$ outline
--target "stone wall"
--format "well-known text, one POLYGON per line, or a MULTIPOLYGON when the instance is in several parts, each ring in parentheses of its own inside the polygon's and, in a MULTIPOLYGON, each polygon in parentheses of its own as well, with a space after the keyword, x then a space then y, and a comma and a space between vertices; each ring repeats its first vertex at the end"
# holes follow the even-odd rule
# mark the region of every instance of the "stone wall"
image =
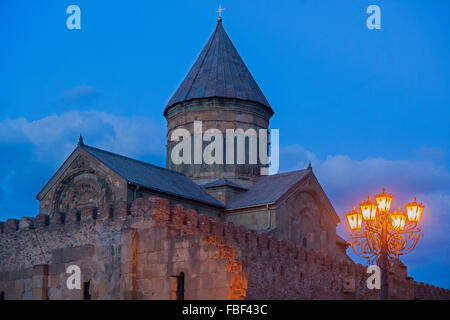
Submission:
MULTIPOLYGON (((129 211, 125 203, 114 208, 100 207, 95 214, 94 208, 82 212, 80 218, 39 215, 35 218, 11 219, 0 225, 0 292, 5 292, 5 299, 85 299, 85 290, 67 290, 66 283, 68 276, 66 270, 69 265, 78 265, 81 269, 83 287, 89 285, 89 296, 93 299, 175 299, 177 288, 177 277, 184 273, 184 299, 378 299, 378 290, 367 290, 366 284, 367 274, 364 266, 291 244, 286 241, 227 223, 218 218, 213 220, 206 214, 199 214, 180 205, 171 207, 168 199, 154 198, 137 198, 129 211)), ((416 282, 407 275, 406 266, 393 265, 390 272, 390 299, 450 299, 450 291, 416 282)))
POLYGON ((254 207, 234 213, 227 213, 225 219, 227 222, 231 222, 236 225, 242 225, 248 229, 261 230, 265 229, 270 230, 277 228, 276 217, 278 213, 275 207, 272 205, 268 208, 264 206, 258 207, 254 207), (270 216, 268 215, 270 210, 270 216))
POLYGON ((44 298, 55 299, 82 299, 82 290, 67 290, 66 281, 68 276, 66 272, 68 265, 78 265, 82 271, 82 283, 89 282, 93 288, 91 295, 93 299, 119 299, 120 263, 120 253, 119 249, 121 229, 130 223, 129 211, 125 201, 118 203, 114 210, 106 204, 100 208, 84 208, 80 215, 74 213, 65 215, 60 213, 50 215, 40 214, 35 218, 23 218, 19 221, 14 219, 7 220, 3 231, 0 235, 0 291, 5 292, 6 299, 40 299, 44 298))
MULTIPOLYGON (((298 248, 284 240, 280 241, 264 233, 259 234, 254 230, 247 230, 242 226, 236 227, 231 223, 223 224, 222 220, 218 219, 212 220, 206 215, 198 215, 192 209, 185 213, 181 206, 177 206, 174 211, 159 211, 155 218, 156 225, 169 227, 169 236, 176 237, 195 234, 201 234, 204 238, 205 244, 214 245, 220 249, 216 258, 227 257, 227 270, 231 275, 230 298, 263 299, 378 299, 379 291, 367 289, 366 282, 367 278, 366 267, 344 259, 340 260, 332 257, 325 253, 319 253, 310 249, 298 248)), ((435 287, 427 287, 428 293, 421 296, 415 296, 417 283, 407 275, 406 266, 399 264, 391 265, 389 283, 391 299, 401 299, 450 298, 450 291, 435 287)))
POLYGON ((205 204, 195 201, 193 201, 179 197, 171 196, 166 194, 143 188, 140 188, 136 193, 136 187, 130 186, 129 187, 128 205, 131 207, 132 203, 135 198, 141 198, 158 197, 163 198, 169 200, 171 205, 181 204, 187 209, 193 209, 206 214, 213 218, 223 216, 223 208, 220 208, 205 204))

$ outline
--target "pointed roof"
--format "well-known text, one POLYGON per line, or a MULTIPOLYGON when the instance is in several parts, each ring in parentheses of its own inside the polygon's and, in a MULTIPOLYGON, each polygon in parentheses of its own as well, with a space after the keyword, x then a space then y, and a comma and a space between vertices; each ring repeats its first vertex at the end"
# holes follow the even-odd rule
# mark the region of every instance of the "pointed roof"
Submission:
POLYGON ((222 24, 222 20, 218 19, 217 26, 186 77, 168 103, 164 113, 172 106, 178 103, 195 99, 210 98, 215 97, 239 99, 258 103, 267 108, 273 113, 269 103, 262 92, 234 46, 224 29, 222 24))
POLYGON ((313 182, 319 195, 323 196, 324 203, 329 210, 330 214, 334 217, 336 222, 340 222, 339 217, 314 174, 311 168, 306 168, 308 169, 299 170, 264 176, 260 176, 248 190, 236 196, 233 201, 226 205, 226 211, 230 211, 273 204, 274 204, 292 190, 307 177, 311 177, 313 182))
POLYGON ((194 182, 183 174, 161 167, 100 149, 82 144, 81 148, 86 151, 121 176, 127 180, 129 184, 138 186, 163 193, 180 197, 219 207, 224 207, 219 201, 210 195, 194 182))
POLYGON ((275 202, 290 190, 298 183, 306 177, 312 171, 303 169, 303 170, 292 171, 278 174, 259 177, 248 191, 237 196, 231 203, 227 205, 227 210, 233 210, 276 203, 275 202), (272 187, 276 185, 276 188, 272 187))
POLYGON ((209 194, 197 184, 183 174, 161 167, 110 152, 87 145, 83 143, 79 143, 76 148, 54 175, 39 193, 36 198, 40 201, 62 175, 63 173, 78 156, 81 150, 83 150, 101 162, 127 181, 129 184, 162 193, 199 202, 217 207, 223 208, 224 206, 221 202, 209 194))

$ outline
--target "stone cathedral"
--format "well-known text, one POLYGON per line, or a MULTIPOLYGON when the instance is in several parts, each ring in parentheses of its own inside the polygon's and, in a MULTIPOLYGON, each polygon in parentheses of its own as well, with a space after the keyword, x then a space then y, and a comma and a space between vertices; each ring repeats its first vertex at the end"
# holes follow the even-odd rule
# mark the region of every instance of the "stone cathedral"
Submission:
MULTIPOLYGON (((229 38, 219 18, 214 31, 187 75, 162 112, 167 121, 167 164, 164 168, 87 145, 81 136, 77 145, 72 153, 37 195, 40 213, 36 216, 0 222, 0 299, 377 299, 378 291, 367 289, 365 267, 355 263, 346 255, 347 243, 335 233, 339 218, 310 166, 302 170, 261 176, 261 164, 174 164, 171 155, 176 143, 170 137, 175 130, 182 128, 195 136, 194 121, 201 121, 204 130, 215 128, 224 133, 228 129, 269 129, 269 123, 274 111, 229 38), (67 280, 72 275, 67 269, 72 266, 79 267, 80 286, 70 287, 67 280)), ((449 298, 449 291, 415 281, 407 275, 406 267, 400 263, 391 266, 390 299, 449 298)))

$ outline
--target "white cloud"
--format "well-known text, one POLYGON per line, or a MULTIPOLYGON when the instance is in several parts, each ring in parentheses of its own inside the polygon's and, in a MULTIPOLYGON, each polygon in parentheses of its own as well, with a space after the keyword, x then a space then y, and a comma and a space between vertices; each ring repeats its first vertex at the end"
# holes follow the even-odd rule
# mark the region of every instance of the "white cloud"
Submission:
POLYGON ((79 134, 82 133, 86 144, 94 146, 133 157, 148 155, 160 155, 164 153, 164 129, 149 118, 141 117, 121 117, 103 112, 91 111, 72 111, 56 115, 48 116, 38 120, 30 121, 24 118, 8 119, 0 122, 0 143, 31 143, 34 147, 35 154, 41 160, 49 162, 61 162, 76 146, 79 134))
POLYGON ((313 169, 321 182, 325 186, 327 191, 338 199, 344 200, 350 193, 358 197, 361 193, 366 194, 376 192, 383 187, 389 189, 392 193, 401 194, 419 193, 423 194, 437 192, 450 191, 450 172, 446 167, 438 163, 427 160, 416 161, 412 160, 389 160, 382 158, 372 158, 360 160, 355 160, 346 155, 329 155, 323 162, 311 152, 306 150, 300 146, 292 145, 280 149, 280 162, 285 170, 303 169, 307 166, 308 160, 312 162, 313 169))
POLYGON ((63 102, 69 104, 73 103, 77 103, 86 104, 91 102, 97 98, 100 94, 100 92, 96 89, 90 86, 86 85, 82 85, 71 88, 70 90, 64 92, 63 97, 63 102))
POLYGON ((416 150, 414 150, 414 154, 418 156, 419 158, 424 159, 435 161, 443 161, 448 157, 448 153, 446 149, 437 147, 423 147, 416 150))

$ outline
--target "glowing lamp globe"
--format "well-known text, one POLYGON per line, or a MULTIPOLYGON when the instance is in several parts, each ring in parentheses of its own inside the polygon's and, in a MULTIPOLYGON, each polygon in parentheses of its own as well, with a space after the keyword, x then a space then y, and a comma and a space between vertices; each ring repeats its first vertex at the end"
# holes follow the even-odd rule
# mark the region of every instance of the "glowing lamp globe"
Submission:
POLYGON ((396 230, 403 230, 405 227, 406 220, 407 218, 405 214, 398 207, 398 211, 396 211, 390 214, 391 221, 392 227, 396 230))
POLYGON ((421 204, 417 202, 416 203, 416 198, 415 196, 413 202, 406 204, 405 203, 406 213, 409 221, 413 223, 417 223, 420 221, 421 217, 424 207, 425 206, 421 204))
POLYGON ((378 206, 377 202, 373 201, 370 200, 370 195, 367 200, 361 203, 360 204, 360 208, 364 221, 372 221, 375 219, 377 211, 378 206))
POLYGON ((353 210, 346 214, 345 215, 347 219, 349 225, 352 231, 353 231, 361 229, 362 221, 363 217, 360 211, 357 211, 354 206, 353 209, 353 210))
POLYGON ((378 205, 378 210, 382 212, 389 212, 392 202, 393 197, 391 194, 385 193, 385 189, 383 188, 381 193, 375 196, 375 199, 378 205))

